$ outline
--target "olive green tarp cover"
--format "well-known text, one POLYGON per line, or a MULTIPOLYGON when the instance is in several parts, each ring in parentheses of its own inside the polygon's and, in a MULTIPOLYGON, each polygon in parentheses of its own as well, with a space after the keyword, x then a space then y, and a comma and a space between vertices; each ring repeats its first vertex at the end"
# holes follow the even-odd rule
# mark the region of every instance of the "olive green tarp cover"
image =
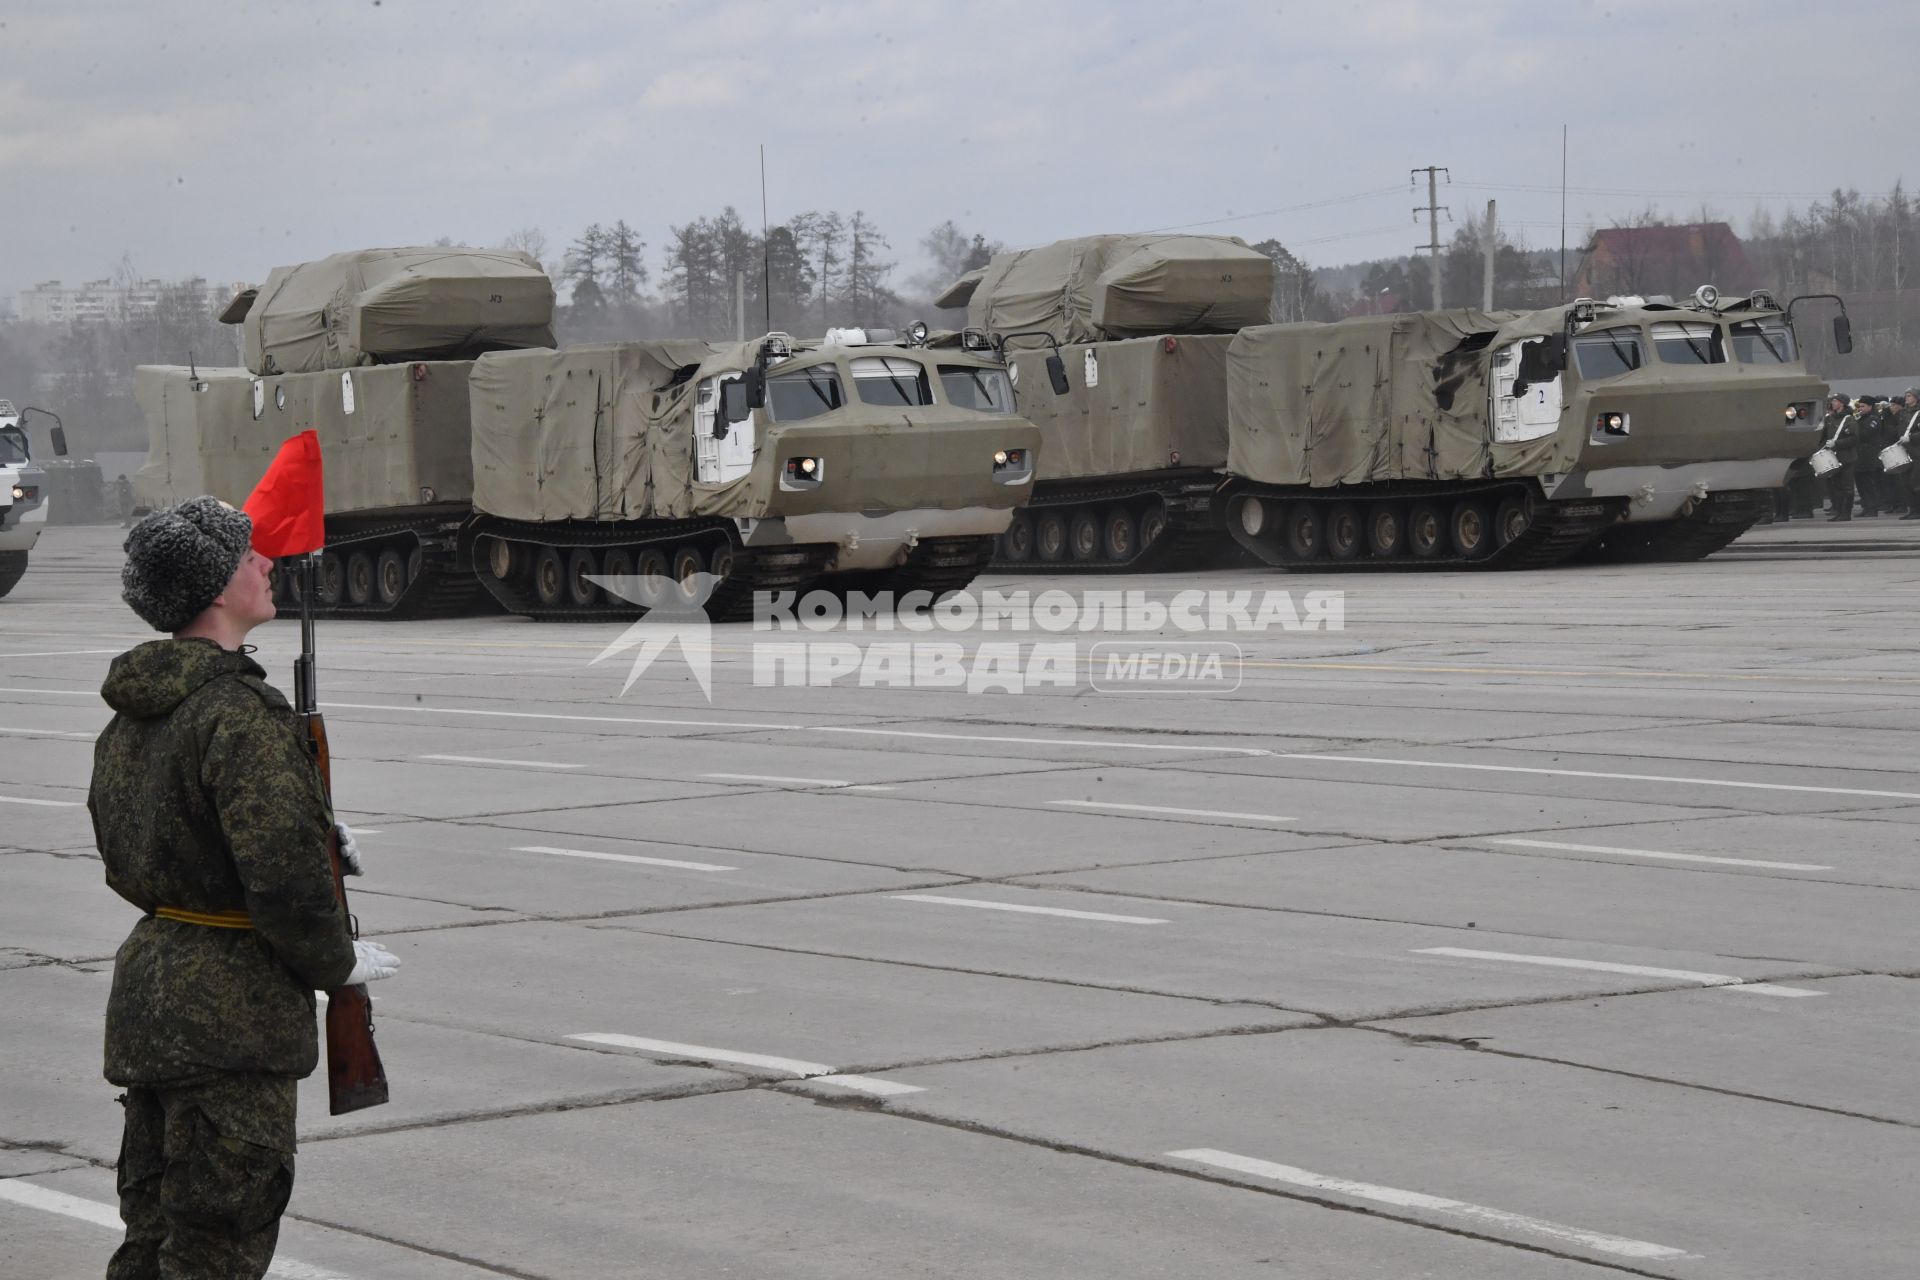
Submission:
POLYGON ((966 296, 968 325, 998 335, 1039 329, 1063 344, 1171 333, 1227 333, 1269 321, 1273 279, 1273 261, 1234 237, 1185 235, 1102 235, 1059 241, 1039 248, 995 255, 969 293, 964 292, 968 276, 952 284, 942 298, 966 296))
POLYGON ((242 318, 247 368, 257 373, 301 373, 410 359, 470 357, 483 351, 554 346, 552 283, 534 258, 518 251, 417 247, 360 250, 273 271, 242 318))
POLYGON ((1070 390, 1063 396, 1053 395, 1045 367, 1046 351, 1008 351, 1018 373, 1017 408, 1043 433, 1037 477, 1042 480, 1090 477, 1182 467, 1221 467, 1228 459, 1227 355, 1233 336, 1224 335, 1180 335, 1169 352, 1164 338, 1143 338, 1061 348, 1070 390), (1095 386, 1087 387, 1087 352, 1095 359, 1095 386))
POLYGON ((238 507, 252 491, 286 438, 312 427, 321 446, 326 508, 329 515, 353 514, 434 503, 465 503, 471 500, 472 480, 467 377, 472 361, 426 362, 417 376, 411 364, 260 378, 243 369, 199 369, 204 391, 192 391, 193 373, 181 366, 141 366, 136 372, 136 394, 148 424, 149 456, 134 478, 136 504, 156 508, 208 492, 238 507), (347 412, 346 382, 351 382, 353 411, 347 412))
POLYGON ((1564 328, 1563 309, 1523 313, 1462 310, 1361 317, 1338 322, 1259 326, 1235 335, 1227 353, 1230 473, 1264 483, 1323 486, 1407 479, 1445 480, 1570 471, 1579 455, 1580 435, 1564 431, 1525 443, 1492 443, 1489 419, 1489 354, 1515 341, 1545 337, 1564 328))
POLYGON ((737 372, 750 366, 757 348, 693 340, 589 345, 564 350, 493 353, 480 358, 469 381, 474 440, 474 504, 485 513, 517 520, 684 518, 692 515, 749 513, 756 508, 754 487, 768 484, 764 467, 726 485, 696 485, 693 479, 694 394, 700 379, 721 368, 737 372), (675 373, 690 366, 700 370, 674 383, 675 373))

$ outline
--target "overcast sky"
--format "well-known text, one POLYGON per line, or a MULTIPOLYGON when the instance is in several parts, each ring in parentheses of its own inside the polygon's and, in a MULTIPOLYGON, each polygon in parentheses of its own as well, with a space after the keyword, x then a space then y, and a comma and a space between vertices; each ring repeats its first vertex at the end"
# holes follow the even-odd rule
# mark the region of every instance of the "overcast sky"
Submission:
POLYGON ((758 144, 765 143, 772 220, 811 208, 864 209, 892 239, 898 285, 923 268, 917 240, 944 218, 1017 247, 1085 233, 1185 227, 1283 242, 1317 266, 1401 253, 1426 238, 1407 171, 1433 162, 1452 169, 1441 199, 1458 219, 1497 197, 1503 220, 1537 248, 1558 245, 1562 122, 1570 126, 1569 234, 1652 204, 1689 215, 1705 203, 1743 228, 1755 205, 1799 205, 1838 184, 1876 193, 1920 172, 1920 4, 1877 1, 1558 0, 1278 4, 1020 0, 859 0, 821 4, 335 0, 275 4, 254 0, 6 0, 0 8, 0 298, 41 280, 102 278, 126 254, 144 276, 258 280, 273 266, 357 247, 454 240, 489 245, 521 226, 544 229, 554 255, 588 223, 624 218, 644 233, 655 271, 668 226, 730 205, 759 222, 758 144))

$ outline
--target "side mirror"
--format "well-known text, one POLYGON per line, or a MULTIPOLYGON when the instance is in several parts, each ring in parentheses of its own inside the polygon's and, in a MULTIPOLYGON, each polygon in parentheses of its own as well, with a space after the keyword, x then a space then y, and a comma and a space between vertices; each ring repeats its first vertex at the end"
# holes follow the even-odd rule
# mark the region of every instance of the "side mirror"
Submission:
POLYGON ((1052 391, 1057 396, 1067 395, 1070 387, 1063 358, 1056 352, 1046 357, 1045 364, 1052 391))
POLYGON ((52 419, 53 425, 49 432, 56 456, 67 456, 67 446, 62 422, 58 415, 42 408, 28 406, 21 409, 16 420, 19 428, 23 433, 32 415, 39 415, 52 419))
POLYGON ((1846 314, 1834 317, 1832 328, 1835 346, 1839 354, 1849 354, 1853 348, 1850 321, 1846 314))
POLYGON ((50 435, 54 451, 57 456, 63 457, 67 455, 68 449, 63 427, 57 425, 51 429, 50 435))
POLYGON ((748 420, 751 413, 748 391, 745 379, 733 379, 722 383, 720 387, 720 397, 716 406, 712 434, 715 439, 724 439, 728 435, 731 424, 748 420))
POLYGON ((1542 362, 1554 372, 1564 372, 1569 366, 1569 338, 1564 330, 1551 335, 1546 339, 1542 362))

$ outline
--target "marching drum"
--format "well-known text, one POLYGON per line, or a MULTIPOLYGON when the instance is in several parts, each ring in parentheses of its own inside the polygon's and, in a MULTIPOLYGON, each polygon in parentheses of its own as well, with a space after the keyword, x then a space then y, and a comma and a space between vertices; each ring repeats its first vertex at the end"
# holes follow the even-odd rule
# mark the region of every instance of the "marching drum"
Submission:
POLYGON ((1811 455, 1809 460, 1814 476, 1824 476, 1834 471, 1841 465, 1837 454, 1831 448, 1822 448, 1811 455))
POLYGON ((1894 474, 1905 470, 1912 465, 1913 459, 1908 449, 1900 443, 1894 443, 1881 450, 1878 456, 1882 470, 1888 474, 1894 474))

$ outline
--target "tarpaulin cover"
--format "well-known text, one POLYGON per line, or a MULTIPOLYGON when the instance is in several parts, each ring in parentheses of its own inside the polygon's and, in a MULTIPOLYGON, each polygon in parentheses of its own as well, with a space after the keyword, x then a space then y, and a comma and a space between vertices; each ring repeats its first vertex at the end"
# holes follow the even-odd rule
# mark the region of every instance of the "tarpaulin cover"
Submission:
POLYGON ((942 298, 966 296, 969 325, 1000 335, 1026 331, 1045 331, 1064 344, 1170 333, 1228 333, 1270 320, 1273 261, 1236 238, 1187 235, 1102 235, 1060 241, 1034 249, 995 255, 971 291, 965 292, 967 277, 955 282, 942 298))
POLYGON ((397 365, 262 378, 240 369, 197 370, 206 391, 193 392, 188 367, 144 366, 136 371, 136 393, 149 425, 149 459, 134 479, 136 502, 147 506, 167 505, 206 492, 238 506, 253 491, 285 439, 311 427, 318 433, 324 465, 326 507, 328 514, 355 514, 434 503, 467 503, 472 497, 472 471, 466 374, 473 362, 453 361, 407 365, 397 365), (351 382, 353 411, 348 413, 345 379, 351 382))
POLYGON ((361 250, 272 271, 242 318, 247 367, 258 373, 298 373, 420 358, 472 357, 485 351, 554 346, 552 283, 534 258, 519 251, 426 247, 361 250))
POLYGON ((1244 330, 1232 339, 1227 356, 1229 443, 1228 471, 1264 483, 1322 486, 1408 479, 1444 480, 1569 471, 1580 454, 1582 433, 1566 430, 1529 442, 1493 444, 1489 418, 1490 353, 1514 341, 1542 337, 1562 329, 1565 313, 1554 309, 1521 314, 1466 310, 1360 317, 1334 323, 1261 326, 1244 330))
POLYGON ((1040 429, 1042 438, 1038 477, 1043 480, 1099 476, 1182 467, 1218 467, 1226 465, 1228 453, 1227 357, 1232 335, 1186 335, 1175 338, 1170 352, 1163 338, 1143 338, 1061 348, 1070 390, 1063 396, 1053 395, 1045 367, 1046 351, 1009 351, 1018 373, 1017 408, 1040 429), (1093 353, 1095 386, 1087 386, 1087 352, 1093 353))
MULTIPOLYGON (((516 520, 588 519, 606 521, 786 515, 825 510, 874 514, 916 508, 1011 507, 1026 491, 994 482, 991 458, 995 449, 1037 448, 1035 428, 1019 416, 986 414, 945 404, 881 406, 866 403, 848 386, 844 405, 830 413, 796 421, 735 426, 733 430, 759 430, 754 464, 744 476, 717 484, 696 479, 696 401, 701 381, 751 367, 759 345, 685 341, 611 344, 545 352, 496 353, 481 357, 470 380, 474 422, 475 506, 485 513, 516 520), (830 480, 816 491, 794 492, 777 488, 779 457, 789 452, 818 458, 830 480)), ((847 359, 904 355, 905 347, 805 348, 772 367, 770 377, 825 362, 847 379, 847 359)), ((986 364, 970 355, 939 353, 933 364, 986 364)))

